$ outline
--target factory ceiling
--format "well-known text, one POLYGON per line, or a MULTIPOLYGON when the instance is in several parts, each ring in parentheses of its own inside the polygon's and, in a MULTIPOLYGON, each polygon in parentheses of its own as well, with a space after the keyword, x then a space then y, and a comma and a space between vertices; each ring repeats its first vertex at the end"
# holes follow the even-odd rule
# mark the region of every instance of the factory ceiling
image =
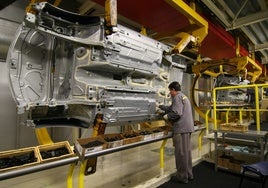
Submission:
MULTIPOLYGON (((257 61, 261 64, 268 64, 268 13, 267 9, 268 5, 268 0, 239 0, 235 1, 231 0, 196 0, 196 11, 209 22, 209 27, 208 35, 202 43, 199 53, 204 57, 208 57, 212 59, 224 59, 231 58, 236 56, 237 40, 239 36, 239 44, 241 45, 240 52, 242 56, 251 54, 253 51, 257 61)), ((139 31, 143 25, 147 30, 147 34, 153 38, 157 35, 177 31, 181 31, 189 22, 187 18, 178 11, 172 7, 164 0, 117 0, 118 23, 139 31)), ((105 0, 65 0, 60 2, 58 6, 63 9, 81 14, 99 16, 105 16, 104 8, 105 0)), ((13 0, 1 1, 0 9, 2 9, 15 1, 13 0)), ((195 54, 190 50, 185 50, 183 53, 195 59, 195 54)), ((47 1, 52 3, 57 1, 47 1)), ((189 1, 184 2, 189 3, 189 1)))
MULTIPOLYGON (((241 0, 237 1, 229 0, 204 0, 202 1, 195 1, 197 12, 203 16, 209 23, 209 31, 208 35, 202 44, 200 51, 202 55, 213 59, 226 58, 231 58, 235 56, 236 41, 236 37, 239 37, 240 44, 242 45, 241 51, 241 55, 248 55, 249 52, 255 52, 255 55, 259 62, 264 64, 268 63, 268 13, 267 9, 268 5, 268 0, 241 0)), ((163 0, 145 1, 118 0, 118 12, 125 17, 130 19, 142 25, 151 30, 152 37, 154 33, 164 33, 172 31, 179 30, 189 23, 187 19, 163 0)), ((96 3, 104 5, 104 0, 95 0, 96 3)))
POLYGON ((202 0, 203 4, 217 17, 224 29, 234 35, 236 34, 243 35, 245 46, 250 52, 255 52, 259 53, 262 59, 262 63, 268 63, 268 8, 268 0, 241 0, 237 1, 229 0, 213 0, 215 1, 207 0, 202 0))

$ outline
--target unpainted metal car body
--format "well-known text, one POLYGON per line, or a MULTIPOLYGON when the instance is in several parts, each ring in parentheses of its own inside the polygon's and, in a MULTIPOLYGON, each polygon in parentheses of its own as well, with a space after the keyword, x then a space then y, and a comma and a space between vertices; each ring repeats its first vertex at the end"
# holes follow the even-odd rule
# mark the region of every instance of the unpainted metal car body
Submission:
POLYGON ((156 103, 166 103, 168 99, 167 85, 174 80, 181 82, 183 73, 186 67, 184 58, 170 54, 171 48, 167 45, 120 25, 110 28, 105 25, 105 21, 100 17, 92 17, 75 14, 58 8, 44 2, 33 5, 36 13, 27 13, 24 21, 19 28, 15 38, 9 50, 7 61, 9 69, 10 84, 13 96, 17 103, 18 113, 23 124, 36 127, 61 125, 87 128, 92 125, 97 114, 103 114, 103 121, 110 125, 142 122, 155 120, 160 118, 155 112, 156 103))

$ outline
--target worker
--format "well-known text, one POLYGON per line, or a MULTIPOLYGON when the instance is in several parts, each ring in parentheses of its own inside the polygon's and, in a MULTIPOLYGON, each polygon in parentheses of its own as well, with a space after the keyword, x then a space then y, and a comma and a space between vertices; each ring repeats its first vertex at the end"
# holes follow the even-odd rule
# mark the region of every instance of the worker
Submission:
POLYGON ((194 177, 193 178, 192 165, 191 142, 191 134, 194 130, 194 124, 192 111, 191 104, 188 98, 181 91, 181 85, 177 82, 172 82, 168 86, 172 100, 172 104, 169 106, 159 105, 159 108, 165 112, 163 118, 171 123, 173 128, 173 144, 175 148, 175 156, 176 168, 177 170, 176 175, 171 177, 171 181, 182 183, 188 183, 188 181, 192 181, 194 177))

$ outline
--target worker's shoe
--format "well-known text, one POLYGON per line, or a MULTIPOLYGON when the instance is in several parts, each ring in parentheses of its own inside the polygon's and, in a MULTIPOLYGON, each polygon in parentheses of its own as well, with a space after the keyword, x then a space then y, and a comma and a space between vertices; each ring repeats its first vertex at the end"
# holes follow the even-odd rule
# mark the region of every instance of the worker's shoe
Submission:
POLYGON ((187 184, 188 182, 188 180, 181 180, 176 177, 177 176, 172 176, 171 179, 172 182, 180 183, 187 184))
POLYGON ((194 180, 193 176, 192 178, 188 178, 188 181, 193 181, 194 180))

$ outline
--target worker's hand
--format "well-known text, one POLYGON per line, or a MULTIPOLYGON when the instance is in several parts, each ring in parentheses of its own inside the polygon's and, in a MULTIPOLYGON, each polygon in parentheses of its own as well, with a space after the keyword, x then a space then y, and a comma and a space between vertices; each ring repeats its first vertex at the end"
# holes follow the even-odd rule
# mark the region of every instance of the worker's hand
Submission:
POLYGON ((166 109, 165 108, 165 107, 166 106, 162 105, 157 106, 162 110, 166 109))
POLYGON ((164 120, 168 121, 168 115, 166 113, 163 117, 164 120))
POLYGON ((155 103, 157 108, 159 107, 159 103, 157 102, 155 103))
POLYGON ((155 113, 162 116, 162 114, 163 116, 165 112, 163 111, 158 107, 156 107, 155 113))

